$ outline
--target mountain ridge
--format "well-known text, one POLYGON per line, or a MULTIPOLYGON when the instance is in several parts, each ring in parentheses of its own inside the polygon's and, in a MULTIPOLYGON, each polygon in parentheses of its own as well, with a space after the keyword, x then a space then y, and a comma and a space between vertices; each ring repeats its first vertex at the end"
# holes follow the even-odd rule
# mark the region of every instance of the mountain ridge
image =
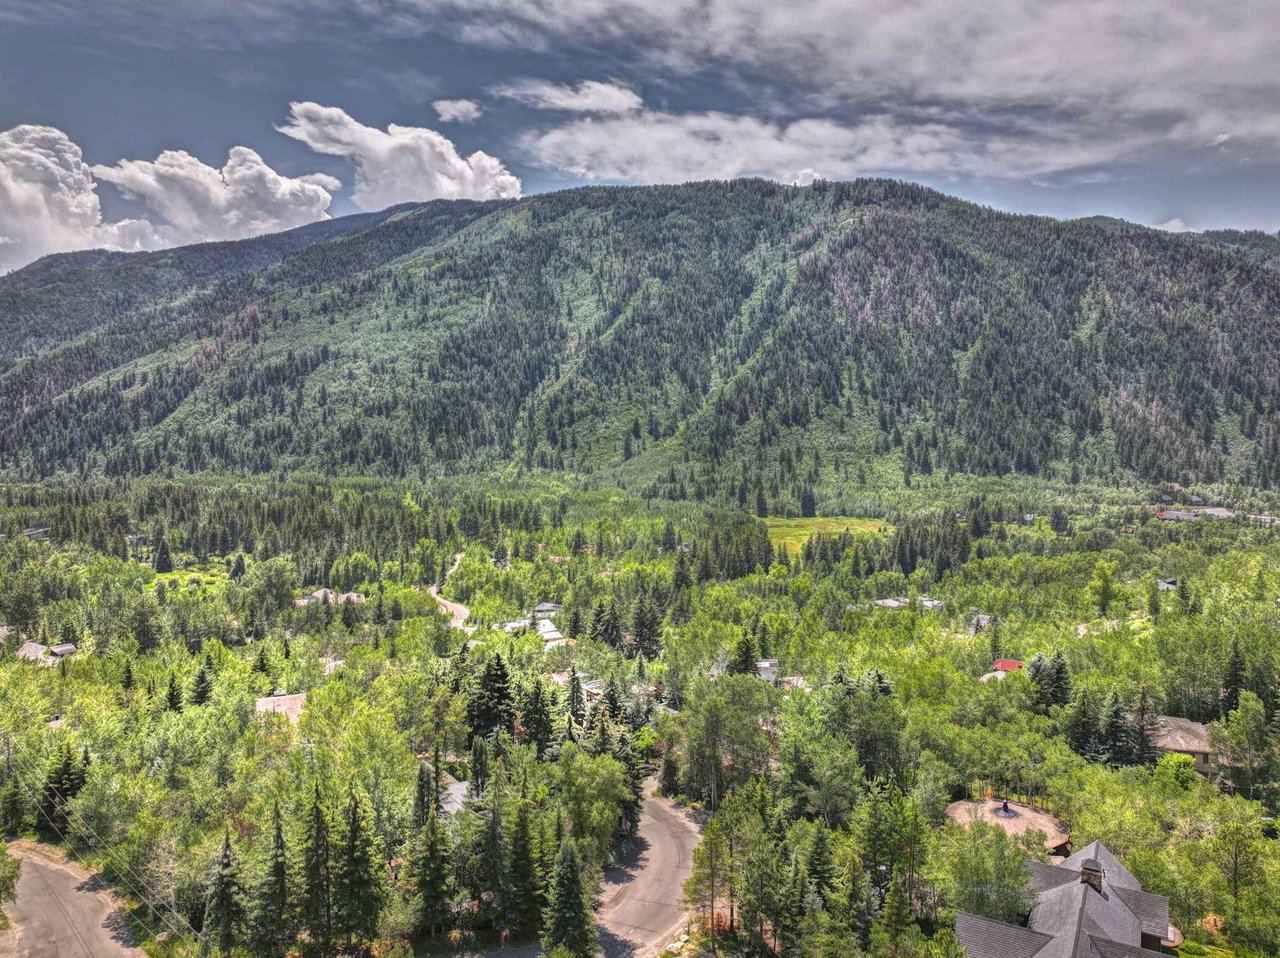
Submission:
POLYGON ((181 269, 192 248, 144 261, 179 275, 139 282, 137 263, 96 262, 91 270, 32 265, 52 282, 34 285, 25 270, 0 279, 0 309, 19 320, 0 337, 0 467, 20 478, 219 469, 248 474, 309 467, 336 474, 436 475, 513 463, 623 481, 656 495, 735 500, 744 507, 796 509, 860 479, 948 472, 1066 478, 1223 480, 1270 487, 1276 451, 1279 277, 1257 253, 1267 240, 1195 237, 997 212, 896 180, 864 180, 793 188, 757 179, 660 187, 586 187, 511 201, 412 205, 329 226, 312 242, 269 238, 219 250, 226 266, 181 269), (134 299, 101 317, 63 316, 64 285, 79 282, 91 271, 98 301, 134 299), (45 338, 34 348, 29 328, 39 322, 45 338))

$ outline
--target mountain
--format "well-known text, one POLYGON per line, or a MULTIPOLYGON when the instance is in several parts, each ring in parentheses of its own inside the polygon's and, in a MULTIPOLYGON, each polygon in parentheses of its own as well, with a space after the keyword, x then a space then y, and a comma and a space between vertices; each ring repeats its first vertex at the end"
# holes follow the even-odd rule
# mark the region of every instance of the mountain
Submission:
POLYGON ((492 203, 438 202, 321 224, 273 237, 139 255, 82 254, 42 261, 0 280, 0 469, 21 478, 213 470, 427 476, 508 464, 576 472, 661 495, 732 500, 770 511, 820 503, 843 484, 933 471, 1135 480, 1233 480, 1265 487, 1280 479, 1280 275, 1239 245, 1103 223, 1004 214, 893 180, 864 180, 797 187, 743 180, 641 188, 587 188, 492 203))

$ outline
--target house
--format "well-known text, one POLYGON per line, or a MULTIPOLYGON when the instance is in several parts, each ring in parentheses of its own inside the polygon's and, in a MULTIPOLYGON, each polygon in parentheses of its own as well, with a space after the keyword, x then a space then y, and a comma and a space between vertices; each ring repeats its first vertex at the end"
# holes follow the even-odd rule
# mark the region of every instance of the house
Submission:
POLYGON ((1181 933, 1169 923, 1169 899, 1143 891, 1140 884, 1103 844, 1095 841, 1055 866, 1031 861, 1027 866, 1031 886, 1037 897, 1025 926, 996 921, 963 912, 957 914, 956 933, 970 958, 1160 958, 1163 949, 1181 943, 1181 933))
POLYGON ((1190 505, 1195 506, 1204 506, 1204 499, 1198 495, 1193 494, 1188 496, 1187 500, 1190 505))
POLYGON ((1207 518, 1218 519, 1233 519, 1236 514, 1234 510, 1224 507, 1207 507, 1200 510, 1201 515, 1207 518))
POLYGON ((330 676, 344 665, 344 660, 326 656, 318 659, 322 667, 324 676, 330 676))
POLYGON ((984 683, 995 680, 996 681, 1003 680, 1008 674, 1023 668, 1025 664, 1018 660, 1005 659, 1001 658, 992 663, 992 671, 980 676, 979 681, 984 683))
POLYGON ((337 593, 327 588, 320 588, 294 602, 296 606, 303 607, 313 604, 321 604, 326 603, 330 605, 348 603, 362 603, 366 601, 365 595, 357 592, 337 593))
POLYGON ((1175 577, 1168 578, 1157 580, 1157 589, 1160 591, 1173 591, 1177 589, 1178 585, 1178 579, 1175 577))
POLYGON ((779 663, 777 659, 762 659, 756 662, 756 667, 759 678, 766 682, 773 683, 778 679, 779 663))
POLYGON ((1156 513, 1157 518, 1166 522, 1181 522, 1196 521, 1200 519, 1200 513, 1195 511, 1183 510, 1161 510, 1156 513))
POLYGON ((969 622, 969 629, 970 633, 976 635, 991 627, 994 623, 994 618, 989 614, 979 612, 975 609, 969 610, 974 613, 969 622))
POLYGON ((798 691, 810 691, 812 686, 801 676, 783 676, 779 683, 782 689, 789 692, 798 691))
POLYGON ((43 665, 50 666, 56 664, 56 660, 48 655, 49 648, 42 644, 29 641, 24 641, 16 651, 17 658, 43 665))
POLYGON ((550 602, 543 602, 534 607, 532 613, 534 620, 550 618, 562 611, 562 606, 558 604, 550 602))
POLYGON ((899 597, 895 598, 890 598, 873 600, 873 606, 884 609, 893 611, 897 611, 907 607, 909 603, 905 597, 899 597))
POLYGON ((1121 527, 1120 532, 1123 535, 1135 535, 1138 529, 1132 525, 1126 525, 1121 527))
POLYGON ((565 638, 549 619, 538 619, 535 624, 535 630, 544 642, 565 638))
POLYGON ((1188 719, 1170 716, 1158 716, 1151 737, 1151 744, 1160 751, 1189 755, 1194 759, 1196 771, 1207 776, 1212 770, 1210 759, 1214 752, 1211 745, 1208 726, 1188 719))
POLYGON ((61 658, 65 658, 75 654, 77 650, 76 644, 71 643, 63 643, 50 647, 48 651, 54 656, 61 658))
POLYGON ((268 714, 272 713, 282 715, 290 722, 294 724, 299 722, 308 693, 288 694, 282 690, 278 690, 269 696, 255 700, 255 712, 259 714, 268 714))
POLYGON ((515 634, 526 631, 531 628, 533 624, 530 619, 517 619, 502 624, 501 629, 508 634, 515 634))
POLYGON ((31 527, 23 530, 23 534, 31 541, 36 542, 42 542, 49 541, 51 537, 51 529, 48 527, 31 527))

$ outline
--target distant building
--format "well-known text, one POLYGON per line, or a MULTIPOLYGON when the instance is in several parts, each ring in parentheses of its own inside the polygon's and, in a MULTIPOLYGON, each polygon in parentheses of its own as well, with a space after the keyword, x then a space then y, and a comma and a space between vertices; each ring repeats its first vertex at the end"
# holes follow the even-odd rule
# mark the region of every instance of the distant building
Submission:
POLYGON ((64 658, 75 654, 77 650, 76 644, 71 643, 63 643, 50 647, 48 651, 53 655, 59 658, 64 658))
POLYGON ((778 660, 774 659, 762 659, 756 662, 756 667, 759 678, 769 683, 773 683, 777 680, 780 666, 778 660))
POLYGON ((1157 589, 1160 591, 1173 591, 1177 589, 1178 585, 1178 579, 1171 577, 1169 578, 1161 579, 1157 581, 1157 589))
POLYGON ((1183 718, 1168 716, 1158 716, 1151 737, 1151 744, 1160 751, 1188 755, 1194 759, 1196 771, 1207 776, 1212 770, 1210 758, 1215 753, 1210 742, 1208 725, 1183 718))
POLYGON ((1055 866, 1030 861, 1027 866, 1031 885, 1037 896, 1025 926, 996 921, 963 912, 957 914, 956 933, 970 958, 1161 958, 1164 948, 1181 943, 1181 933, 1169 923, 1168 898, 1143 891, 1139 882, 1101 842, 1093 842, 1055 866))
POLYGON ((286 717, 290 722, 295 724, 299 722, 307 697, 307 693, 289 694, 279 690, 270 696, 255 700, 255 711, 259 714, 275 713, 286 717))
POLYGON ((995 680, 1003 680, 1007 674, 1024 668, 1024 663, 1018 660, 1006 659, 997 659, 992 666, 992 670, 979 678, 979 682, 987 682, 995 680))
POLYGON ((1157 518, 1166 522, 1181 522, 1196 521, 1200 519, 1200 513, 1195 511, 1183 510, 1161 510, 1156 513, 1157 518))
POLYGON ((31 541, 40 542, 49 541, 51 537, 51 529, 48 527, 31 527, 23 530, 23 534, 31 541))
POLYGON ((49 650, 48 646, 30 641, 24 641, 16 651, 17 658, 43 665, 54 665, 57 661, 48 655, 49 650))
POLYGON ((550 602, 543 602, 534 607, 532 614, 534 619, 543 619, 552 617, 562 611, 562 606, 558 604, 550 602))
POLYGON ((325 604, 336 605, 346 603, 362 603, 366 601, 366 595, 357 592, 337 593, 327 588, 320 588, 307 595, 295 600, 295 606, 302 607, 314 604, 325 604))

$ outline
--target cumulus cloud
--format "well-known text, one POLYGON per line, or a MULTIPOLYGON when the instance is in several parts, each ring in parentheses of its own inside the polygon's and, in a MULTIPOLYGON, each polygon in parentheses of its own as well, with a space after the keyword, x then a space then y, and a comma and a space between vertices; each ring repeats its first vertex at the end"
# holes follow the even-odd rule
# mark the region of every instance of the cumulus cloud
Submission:
POLYGON ((234 147, 222 169, 211 168, 184 151, 165 151, 154 161, 123 160, 114 166, 89 167, 79 146, 60 130, 46 126, 23 125, 0 133, 0 271, 20 267, 44 254, 96 247, 123 250, 138 250, 206 240, 234 239, 290 228, 325 217, 337 181, 327 176, 284 177, 266 165, 254 150, 234 147), (104 222, 97 189, 99 180, 110 182, 128 197, 139 201, 145 209, 146 217, 104 222))
POLYGON ((281 132, 308 145, 317 152, 346 158, 355 171, 354 201, 364 209, 379 209, 399 203, 444 198, 484 199, 520 196, 520 180, 506 170, 501 161, 479 150, 464 158, 449 139, 430 129, 390 124, 385 131, 359 123, 342 109, 309 102, 293 102, 288 121, 276 128, 281 132))
POLYGON ((238 145, 230 150, 226 164, 220 169, 209 166, 185 151, 164 151, 154 161, 122 160, 113 166, 98 165, 91 168, 97 179, 113 184, 127 198, 140 200, 154 216, 157 235, 168 245, 213 240, 237 239, 296 227, 326 217, 333 193, 342 184, 324 173, 292 178, 277 173, 252 149, 238 145))
POLYGON ((576 87, 533 79, 524 79, 498 85, 490 89, 491 94, 517 101, 538 109, 588 113, 609 114, 626 113, 640 109, 643 105, 642 98, 633 90, 620 84, 589 80, 580 82, 576 87))
POLYGON ((724 179, 742 176, 762 176, 785 181, 812 181, 815 169, 839 178, 877 172, 903 171, 1000 175, 1012 167, 1027 175, 1041 175, 1095 163, 1108 152, 1084 140, 1066 140, 1029 125, 1010 136, 975 135, 962 127, 935 121, 904 123, 888 115, 870 116, 850 125, 821 117, 780 124, 750 116, 711 112, 677 114, 658 111, 643 111, 621 116, 580 118, 525 138, 522 144, 536 162, 589 179, 649 183, 676 182, 691 179, 724 179))
POLYGON ((483 110, 480 104, 470 99, 461 98, 457 99, 438 99, 431 102, 441 122, 464 123, 474 122, 482 116, 483 110))
POLYGON ((1189 232, 1193 231, 1193 228, 1186 224, 1181 217, 1175 217, 1161 223, 1154 224, 1155 229, 1176 233, 1189 232))

